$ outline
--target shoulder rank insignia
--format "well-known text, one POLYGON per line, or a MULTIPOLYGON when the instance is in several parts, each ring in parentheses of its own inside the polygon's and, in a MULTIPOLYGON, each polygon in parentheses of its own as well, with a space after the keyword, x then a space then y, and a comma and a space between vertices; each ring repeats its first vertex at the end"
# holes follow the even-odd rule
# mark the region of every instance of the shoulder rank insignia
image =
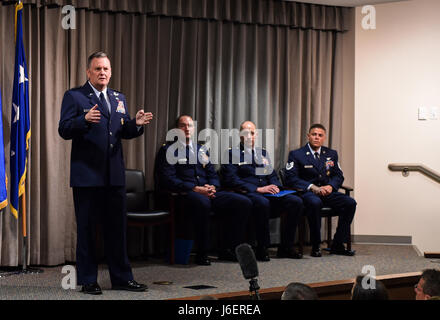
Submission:
POLYGON ((291 162, 286 164, 286 170, 291 170, 294 166, 294 162, 293 161, 291 162))

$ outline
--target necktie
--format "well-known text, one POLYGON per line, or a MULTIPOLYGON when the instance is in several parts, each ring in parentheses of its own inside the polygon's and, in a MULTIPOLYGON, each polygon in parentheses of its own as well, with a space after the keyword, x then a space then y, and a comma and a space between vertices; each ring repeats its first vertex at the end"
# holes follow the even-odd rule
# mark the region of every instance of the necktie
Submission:
POLYGON ((193 149, 189 146, 191 145, 187 145, 186 148, 186 154, 190 164, 194 164, 197 163, 196 160, 195 155, 193 149))
POLYGON ((315 158, 318 162, 320 160, 320 156, 318 152, 315 152, 314 154, 315 156, 315 158))
POLYGON ((103 92, 101 92, 100 95, 100 101, 102 106, 106 111, 107 109, 110 114, 111 112, 111 111, 108 105, 104 96, 103 92))

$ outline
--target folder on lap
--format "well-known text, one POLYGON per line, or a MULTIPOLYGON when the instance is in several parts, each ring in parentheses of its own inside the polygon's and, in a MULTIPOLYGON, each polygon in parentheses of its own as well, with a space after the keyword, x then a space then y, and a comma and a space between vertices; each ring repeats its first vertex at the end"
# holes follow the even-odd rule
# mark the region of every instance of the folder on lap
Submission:
POLYGON ((288 194, 292 194, 297 192, 293 190, 283 190, 276 194, 264 194, 264 196, 271 197, 282 197, 288 194))

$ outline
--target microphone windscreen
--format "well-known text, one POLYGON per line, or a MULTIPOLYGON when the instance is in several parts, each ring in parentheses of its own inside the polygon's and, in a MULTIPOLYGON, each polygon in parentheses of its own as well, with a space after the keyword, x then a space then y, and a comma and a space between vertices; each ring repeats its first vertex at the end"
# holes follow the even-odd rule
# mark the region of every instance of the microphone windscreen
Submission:
POLYGON ((258 268, 256 258, 254 252, 249 244, 244 243, 237 246, 235 250, 238 261, 242 270, 243 275, 245 279, 250 279, 254 278, 258 276, 258 268))

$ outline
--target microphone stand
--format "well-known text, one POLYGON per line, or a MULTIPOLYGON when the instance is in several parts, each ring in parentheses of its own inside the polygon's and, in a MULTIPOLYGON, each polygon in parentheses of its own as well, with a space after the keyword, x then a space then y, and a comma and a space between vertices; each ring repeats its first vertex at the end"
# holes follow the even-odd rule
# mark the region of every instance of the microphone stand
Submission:
POLYGON ((250 283, 249 292, 250 290, 250 296, 252 297, 256 297, 253 299, 257 300, 261 300, 259 295, 258 291, 260 288, 258 284, 258 282, 256 278, 252 278, 254 279, 251 279, 249 283, 250 283), (252 294, 254 293, 255 295, 252 294))

